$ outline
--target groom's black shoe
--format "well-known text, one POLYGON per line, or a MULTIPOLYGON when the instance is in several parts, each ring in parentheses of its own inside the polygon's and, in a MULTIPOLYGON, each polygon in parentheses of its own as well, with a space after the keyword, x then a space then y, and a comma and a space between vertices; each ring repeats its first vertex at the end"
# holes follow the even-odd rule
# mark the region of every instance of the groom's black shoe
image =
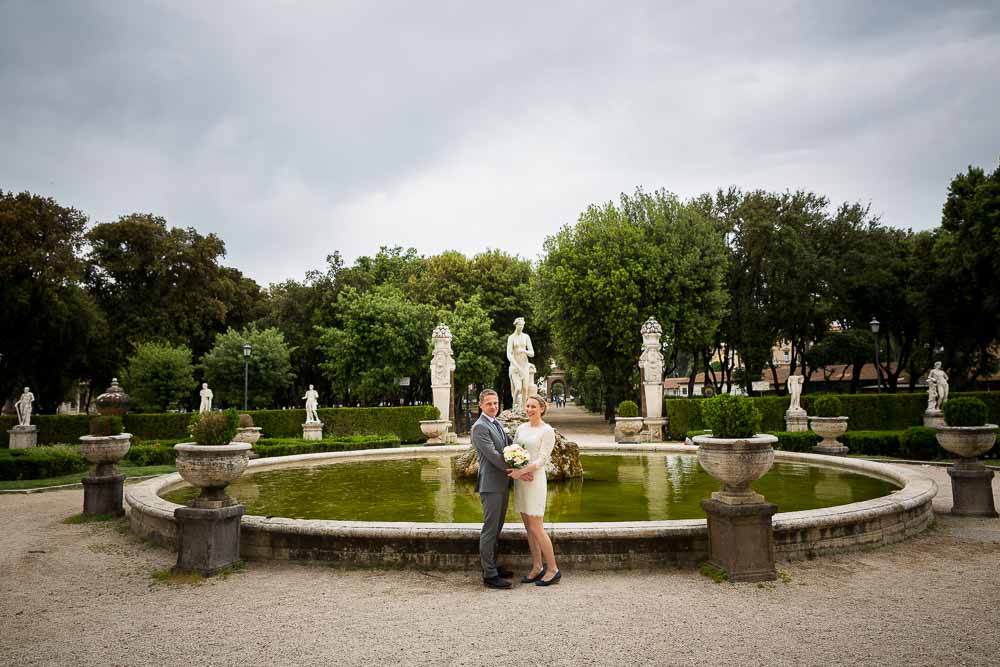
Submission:
POLYGON ((507 589, 512 587, 512 582, 499 576, 492 576, 494 577, 484 578, 483 581, 484 585, 491 588, 502 589, 507 589))
POLYGON ((499 566, 497 568, 498 576, 500 577, 509 579, 514 575, 513 571, 499 566))

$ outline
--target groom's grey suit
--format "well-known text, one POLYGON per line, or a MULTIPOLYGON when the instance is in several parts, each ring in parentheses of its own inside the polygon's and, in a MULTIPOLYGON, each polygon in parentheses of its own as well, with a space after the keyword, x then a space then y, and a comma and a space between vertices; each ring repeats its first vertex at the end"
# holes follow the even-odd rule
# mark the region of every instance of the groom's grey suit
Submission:
POLYGON ((497 576, 496 553, 499 535, 503 526, 508 504, 510 487, 513 481, 507 475, 507 466, 502 454, 503 448, 512 442, 499 423, 482 414, 471 429, 471 443, 476 449, 479 465, 476 487, 476 491, 480 494, 484 518, 480 538, 480 552, 484 580, 497 576))

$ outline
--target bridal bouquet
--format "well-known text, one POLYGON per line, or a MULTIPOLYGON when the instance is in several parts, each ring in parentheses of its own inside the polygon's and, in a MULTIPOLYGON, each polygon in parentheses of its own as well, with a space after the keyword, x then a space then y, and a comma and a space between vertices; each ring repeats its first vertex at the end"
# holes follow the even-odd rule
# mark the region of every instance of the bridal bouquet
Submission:
POLYGON ((504 461, 513 468, 520 468, 525 466, 529 461, 529 456, 526 450, 521 445, 515 444, 506 446, 503 450, 504 461))

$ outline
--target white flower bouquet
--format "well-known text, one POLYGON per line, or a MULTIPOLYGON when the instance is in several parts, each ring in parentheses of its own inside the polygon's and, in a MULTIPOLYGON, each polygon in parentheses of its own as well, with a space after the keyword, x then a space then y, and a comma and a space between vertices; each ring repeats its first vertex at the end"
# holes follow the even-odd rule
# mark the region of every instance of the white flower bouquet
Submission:
POLYGON ((526 450, 521 445, 515 444, 506 446, 503 450, 503 456, 506 463, 514 468, 521 468, 528 464, 529 460, 529 456, 526 450))

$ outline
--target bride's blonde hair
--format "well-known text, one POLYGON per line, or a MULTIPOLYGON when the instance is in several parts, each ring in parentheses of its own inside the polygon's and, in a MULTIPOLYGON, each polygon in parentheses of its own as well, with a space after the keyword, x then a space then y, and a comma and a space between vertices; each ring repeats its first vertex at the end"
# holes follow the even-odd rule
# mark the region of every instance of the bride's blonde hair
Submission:
POLYGON ((538 403, 541 410, 541 414, 543 417, 547 410, 547 403, 544 399, 537 395, 532 395, 525 400, 534 400, 538 403))

